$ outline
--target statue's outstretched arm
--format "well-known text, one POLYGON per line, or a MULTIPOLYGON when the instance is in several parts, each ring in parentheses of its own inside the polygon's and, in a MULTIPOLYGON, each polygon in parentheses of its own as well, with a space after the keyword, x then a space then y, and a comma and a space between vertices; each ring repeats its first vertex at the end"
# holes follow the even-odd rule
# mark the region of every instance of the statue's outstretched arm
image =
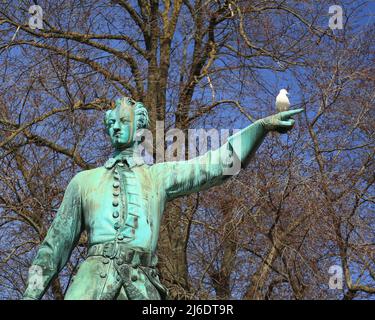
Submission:
POLYGON ((201 156, 185 161, 176 161, 160 163, 152 166, 153 175, 158 181, 160 186, 163 186, 166 193, 167 200, 169 200, 195 192, 201 191, 222 183, 236 173, 242 168, 246 166, 262 142, 269 131, 277 131, 281 133, 285 133, 293 127, 294 121, 291 117, 296 114, 302 112, 302 108, 296 110, 284 111, 257 121, 228 138, 226 143, 216 150, 211 150, 201 156))
POLYGON ((284 111, 256 121, 251 125, 243 129, 234 135, 228 138, 228 141, 231 145, 235 153, 241 162, 242 167, 246 167, 249 161, 260 145, 263 141, 267 133, 271 131, 276 131, 280 133, 285 133, 294 127, 295 120, 291 117, 296 114, 301 113, 304 109, 296 109, 294 110, 284 111))
POLYGON ((53 278, 61 271, 67 262, 80 236, 82 224, 81 199, 81 194, 77 175, 69 184, 65 192, 63 200, 55 218, 45 238, 40 247, 29 271, 29 275, 27 287, 24 295, 24 299, 40 299, 44 294, 53 278))

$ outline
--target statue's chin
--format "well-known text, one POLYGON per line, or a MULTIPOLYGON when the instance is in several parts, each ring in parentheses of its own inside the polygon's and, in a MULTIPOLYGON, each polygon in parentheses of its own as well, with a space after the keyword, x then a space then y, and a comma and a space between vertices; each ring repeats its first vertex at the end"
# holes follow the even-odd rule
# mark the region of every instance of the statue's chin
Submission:
POLYGON ((117 141, 113 141, 115 142, 112 142, 112 147, 113 145, 114 149, 121 151, 126 149, 132 146, 133 144, 133 142, 129 143, 121 143, 117 141))

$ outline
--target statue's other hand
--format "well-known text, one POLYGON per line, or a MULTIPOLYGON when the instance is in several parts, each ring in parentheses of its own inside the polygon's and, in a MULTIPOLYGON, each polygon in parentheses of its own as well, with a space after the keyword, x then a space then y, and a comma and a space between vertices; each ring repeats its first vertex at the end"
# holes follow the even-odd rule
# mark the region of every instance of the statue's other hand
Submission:
POLYGON ((281 112, 271 116, 269 116, 260 120, 264 128, 268 131, 276 131, 280 133, 285 133, 291 129, 293 128, 295 121, 292 117, 294 115, 302 112, 305 109, 297 109, 293 110, 290 110, 281 112))

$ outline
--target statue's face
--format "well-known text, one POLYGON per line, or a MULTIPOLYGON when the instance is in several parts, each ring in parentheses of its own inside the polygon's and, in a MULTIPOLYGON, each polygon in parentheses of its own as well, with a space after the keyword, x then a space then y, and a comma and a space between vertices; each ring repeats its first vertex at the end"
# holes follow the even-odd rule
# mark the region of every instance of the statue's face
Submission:
POLYGON ((110 136, 113 147, 117 149, 124 149, 132 145, 134 141, 135 129, 135 117, 134 110, 131 106, 127 105, 122 105, 111 111, 109 115, 107 120, 108 132, 110 136))

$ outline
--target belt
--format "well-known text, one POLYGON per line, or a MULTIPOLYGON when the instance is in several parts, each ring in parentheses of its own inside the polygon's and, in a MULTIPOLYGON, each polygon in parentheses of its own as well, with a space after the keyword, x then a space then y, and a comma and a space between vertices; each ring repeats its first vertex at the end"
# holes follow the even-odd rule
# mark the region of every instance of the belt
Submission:
POLYGON ((124 264, 129 264, 135 267, 139 266, 150 267, 155 267, 157 264, 157 258, 156 254, 139 250, 132 248, 125 244, 121 243, 111 242, 106 242, 108 243, 97 244, 90 247, 88 251, 88 256, 101 256, 106 257, 112 259, 116 258, 116 260, 124 264))

